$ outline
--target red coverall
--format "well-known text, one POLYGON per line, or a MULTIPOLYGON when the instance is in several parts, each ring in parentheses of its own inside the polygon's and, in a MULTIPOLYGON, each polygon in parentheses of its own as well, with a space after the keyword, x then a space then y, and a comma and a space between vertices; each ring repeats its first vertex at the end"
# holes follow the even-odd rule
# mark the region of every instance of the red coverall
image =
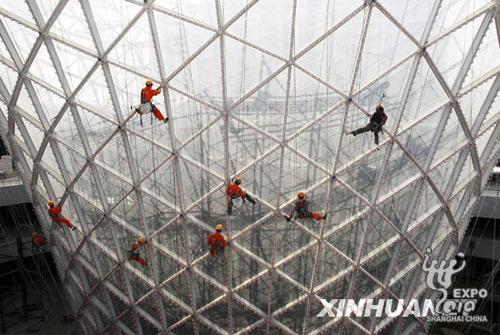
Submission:
POLYGON ((240 197, 244 198, 248 195, 247 194, 246 192, 242 190, 240 186, 236 184, 232 184, 226 187, 226 194, 230 197, 234 199, 240 197))
POLYGON ((61 213, 62 209, 57 207, 50 207, 48 210, 48 214, 50 215, 54 222, 58 223, 59 224, 64 224, 68 227, 72 229, 74 228, 74 225, 67 219, 61 215, 61 213))
POLYGON ((296 212, 298 218, 311 218, 317 221, 323 220, 323 216, 315 212, 309 211, 308 208, 308 202, 304 199, 300 199, 296 201, 294 209, 290 215, 291 218, 295 211, 296 212))
POLYGON ((208 239, 208 244, 210 247, 210 255, 213 256, 217 255, 219 251, 223 251, 227 246, 227 243, 223 235, 218 232, 213 233, 208 239))
POLYGON ((152 98, 160 93, 160 91, 153 89, 147 86, 141 90, 141 103, 145 103, 148 102, 151 104, 152 112, 159 121, 164 121, 165 118, 158 108, 151 102, 152 98))
POLYGON ((141 246, 139 243, 134 243, 132 246, 130 251, 129 252, 129 259, 133 260, 140 263, 142 267, 147 266, 148 266, 147 262, 144 258, 140 257, 139 253, 135 251, 141 246))
POLYGON ((42 236, 37 233, 33 233, 32 236, 32 244, 38 247, 39 247, 43 246, 46 242, 46 241, 43 236, 42 236))

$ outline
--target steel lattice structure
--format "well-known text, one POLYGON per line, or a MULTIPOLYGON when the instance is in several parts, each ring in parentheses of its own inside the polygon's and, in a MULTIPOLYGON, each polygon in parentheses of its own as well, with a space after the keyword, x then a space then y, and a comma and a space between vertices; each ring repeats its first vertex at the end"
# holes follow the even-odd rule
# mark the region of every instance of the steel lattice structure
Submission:
POLYGON ((395 333, 424 326, 421 320, 406 318, 316 318, 322 307, 317 297, 338 298, 387 297, 408 299, 427 295, 420 268, 425 248, 432 247, 436 255, 449 256, 456 251, 485 178, 482 173, 491 166, 499 147, 499 46, 500 14, 497 1, 437 0, 433 1, 221 0, 191 1, 83 0, 0 2, 0 128, 50 239, 63 284, 82 329, 85 333, 266 334, 356 334, 395 333), (155 101, 171 120, 165 125, 144 119, 142 127, 130 106, 138 103, 138 93, 145 79, 151 79, 165 88, 155 101), (345 133, 364 124, 383 93, 388 120, 378 150, 371 135, 349 136, 345 133), (290 210, 298 190, 305 190, 314 209, 328 214, 328 219, 317 223, 300 220, 288 224, 281 214, 290 210), (231 217, 226 214, 225 186, 236 175, 242 176, 245 188, 258 200, 255 206, 239 204, 231 217), (79 228, 74 232, 52 228, 45 205, 48 199, 57 200, 79 228), (209 257, 205 240, 218 222, 226 225, 225 236, 232 245, 222 257, 209 257), (126 260, 126 251, 140 234, 150 241, 144 252, 151 265, 146 269, 126 260))

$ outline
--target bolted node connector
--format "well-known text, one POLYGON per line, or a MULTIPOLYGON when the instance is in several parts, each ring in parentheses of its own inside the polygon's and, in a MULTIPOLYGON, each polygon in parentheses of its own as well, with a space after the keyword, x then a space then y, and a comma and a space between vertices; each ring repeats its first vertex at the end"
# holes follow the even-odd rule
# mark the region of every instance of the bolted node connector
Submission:
POLYGON ((334 179, 335 181, 337 177, 335 176, 337 175, 332 175, 331 178, 333 182, 334 179))
POLYGON ((350 103, 353 101, 352 97, 350 96, 347 98, 347 102, 350 103))

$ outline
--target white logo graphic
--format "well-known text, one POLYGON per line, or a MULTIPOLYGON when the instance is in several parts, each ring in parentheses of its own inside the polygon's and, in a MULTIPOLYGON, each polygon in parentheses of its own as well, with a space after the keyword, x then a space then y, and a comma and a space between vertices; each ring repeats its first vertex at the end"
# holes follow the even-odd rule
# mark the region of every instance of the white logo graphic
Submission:
POLYGON ((488 290, 475 288, 465 289, 452 289, 452 298, 448 300, 448 290, 452 284, 452 277, 465 268, 466 262, 464 258, 464 254, 460 252, 457 256, 461 259, 461 263, 455 259, 448 260, 431 259, 432 248, 427 248, 422 266, 422 270, 426 273, 425 283, 428 288, 441 293, 441 297, 436 303, 431 299, 425 299, 421 301, 412 298, 406 306, 404 299, 360 299, 356 301, 352 299, 333 299, 329 301, 325 299, 319 298, 323 308, 316 317, 348 317, 352 315, 359 317, 400 317, 407 317, 411 315, 418 317, 426 317, 427 321, 440 322, 486 322, 487 318, 483 315, 470 315, 475 311, 478 298, 485 298, 488 290))

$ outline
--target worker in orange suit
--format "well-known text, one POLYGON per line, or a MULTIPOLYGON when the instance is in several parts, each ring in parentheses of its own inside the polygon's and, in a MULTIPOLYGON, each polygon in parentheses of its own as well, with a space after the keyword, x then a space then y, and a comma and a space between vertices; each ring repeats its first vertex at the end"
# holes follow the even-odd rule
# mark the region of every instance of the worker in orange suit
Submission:
POLYGON ((133 243, 131 248, 128 252, 128 258, 129 260, 133 260, 141 264, 141 266, 145 267, 149 266, 146 260, 140 256, 139 252, 137 250, 142 246, 147 243, 146 239, 142 236, 140 236, 135 243, 133 243))
POLYGON ((153 97, 161 93, 161 87, 158 87, 156 90, 152 88, 153 84, 152 80, 147 80, 145 84, 146 85, 141 91, 140 97, 141 101, 141 106, 135 109, 136 112, 141 115, 145 113, 145 110, 150 110, 155 116, 158 120, 167 123, 168 117, 165 118, 158 108, 152 103, 153 97))
POLYGON ((32 242, 32 251, 34 247, 38 248, 42 248, 46 243, 46 241, 44 237, 36 232, 37 231, 33 231, 31 240, 32 242))
POLYGON ((287 221, 291 221, 293 219, 298 219, 296 218, 305 219, 312 219, 316 221, 320 221, 326 218, 326 214, 322 215, 308 210, 308 202, 305 198, 305 192, 300 191, 297 195, 298 199, 295 203, 295 207, 288 217, 286 217, 287 221))
POLYGON ((226 193, 228 197, 228 207, 227 212, 230 216, 232 213, 233 203, 233 199, 236 199, 240 197, 244 200, 243 201, 244 203, 246 198, 250 203, 255 204, 255 200, 246 193, 241 187, 242 180, 239 176, 235 177, 233 183, 230 184, 226 189, 226 193))
POLYGON ((222 224, 218 224, 216 227, 216 232, 209 236, 207 242, 210 248, 210 255, 212 256, 216 256, 219 252, 223 252, 225 248, 226 248, 228 244, 225 239, 223 235, 221 233, 223 229, 224 228, 222 224))
POLYGON ((77 227, 73 225, 70 220, 61 215, 62 209, 63 208, 55 207, 55 203, 53 201, 49 201, 48 203, 49 209, 48 208, 48 213, 54 222, 59 224, 63 224, 70 228, 70 229, 75 230, 76 228, 77 227))

